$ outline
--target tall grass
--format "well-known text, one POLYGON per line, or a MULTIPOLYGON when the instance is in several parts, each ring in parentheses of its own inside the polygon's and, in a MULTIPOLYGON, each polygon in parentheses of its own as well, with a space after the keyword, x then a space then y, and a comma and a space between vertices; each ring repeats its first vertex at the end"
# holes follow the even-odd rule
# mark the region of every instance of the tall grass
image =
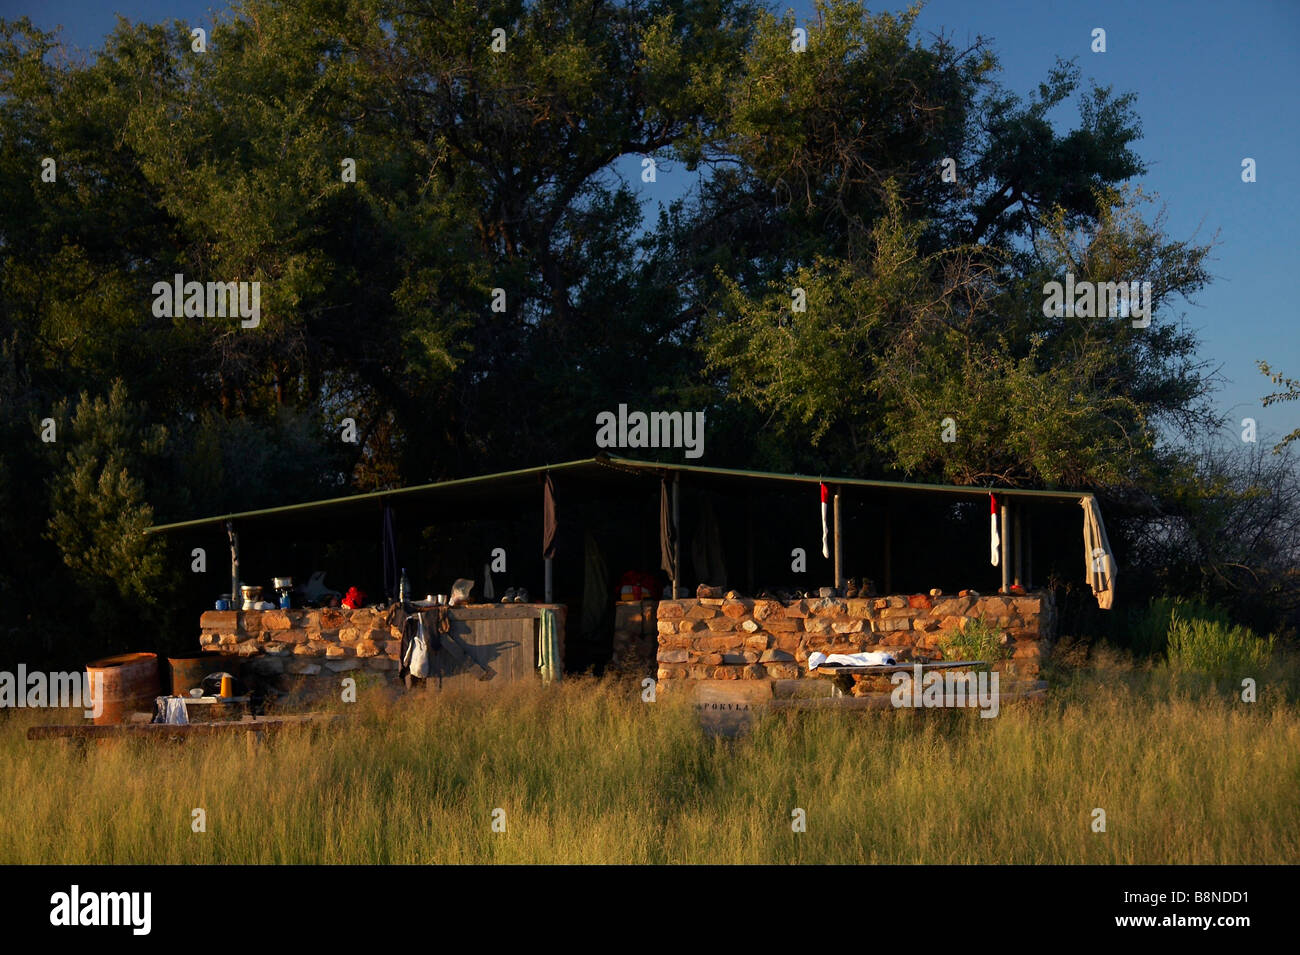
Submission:
POLYGON ((1257 675, 1270 663, 1276 642, 1276 636, 1261 638, 1248 628, 1215 620, 1183 616, 1175 609, 1171 615, 1167 646, 1167 657, 1171 666, 1185 670, 1203 673, 1215 678, 1237 678, 1257 675))
POLYGON ((25 728, 51 715, 11 710, 0 722, 0 863, 532 863, 865 863, 1253 863, 1294 861, 1300 851, 1300 708, 1264 681, 1258 704, 1183 685, 1171 670, 1127 667, 1104 655, 1063 681, 1042 705, 1004 706, 997 718, 942 711, 767 713, 735 741, 706 736, 693 709, 670 698, 642 704, 638 686, 576 678, 555 686, 482 687, 460 693, 364 696, 344 727, 283 735, 253 749, 242 739, 76 745, 25 741, 25 728), (1107 832, 1091 831, 1093 809, 1106 809, 1107 832), (192 832, 193 809, 206 809, 206 833, 192 832), (806 810, 807 832, 790 829, 793 809, 806 810), (492 831, 495 809, 504 810, 505 832, 492 831))

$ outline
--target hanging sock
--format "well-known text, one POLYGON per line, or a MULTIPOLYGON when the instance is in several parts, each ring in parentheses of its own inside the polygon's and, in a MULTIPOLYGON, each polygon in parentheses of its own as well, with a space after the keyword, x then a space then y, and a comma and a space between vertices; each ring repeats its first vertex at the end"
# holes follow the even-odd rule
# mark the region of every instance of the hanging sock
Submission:
POLYGON ((820 487, 821 513, 822 531, 822 554, 824 558, 829 559, 827 510, 828 494, 827 486, 821 482, 820 487))
POLYGON ((1000 558, 1000 538, 998 526, 997 505, 995 496, 990 493, 990 527, 991 535, 990 540, 991 552, 990 557, 992 566, 998 566, 1000 558))

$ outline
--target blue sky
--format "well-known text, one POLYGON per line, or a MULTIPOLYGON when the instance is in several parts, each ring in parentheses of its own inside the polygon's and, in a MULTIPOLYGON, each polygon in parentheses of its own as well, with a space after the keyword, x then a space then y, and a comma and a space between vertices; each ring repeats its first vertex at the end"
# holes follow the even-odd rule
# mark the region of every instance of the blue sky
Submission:
MULTIPOLYGON (((1300 402, 1262 408, 1260 398, 1272 389, 1254 363, 1261 358, 1292 378, 1300 378, 1300 306, 1292 284, 1300 275, 1300 0, 1168 0, 1058 3, 1047 0, 931 0, 918 21, 922 35, 942 30, 960 43, 984 35, 1000 59, 1003 84, 1025 96, 1043 79, 1058 57, 1077 57, 1084 79, 1135 93, 1144 136, 1135 146, 1149 170, 1138 182, 1165 206, 1167 232, 1176 239, 1206 242, 1219 233, 1210 265, 1215 279, 1192 303, 1177 302, 1172 315, 1183 318, 1199 333, 1202 357, 1225 378, 1215 402, 1231 419, 1224 439, 1239 440, 1241 418, 1254 417, 1259 423, 1259 441, 1271 443, 1300 424, 1300 402), (1257 182, 1241 181, 1241 162, 1246 156, 1257 160, 1257 182), (1090 52, 1093 28, 1106 29, 1107 53, 1090 52)), ((97 47, 120 13, 134 21, 178 20, 211 27, 212 11, 224 10, 228 4, 205 0, 0 0, 0 16, 28 15, 45 30, 62 24, 64 43, 88 52, 97 47)), ((641 189, 651 220, 658 205, 682 194, 695 178, 681 166, 660 170, 657 184, 641 185, 638 162, 626 162, 621 168, 629 182, 641 189)), ((775 13, 792 10, 801 22, 813 14, 811 0, 770 4, 775 13)), ((901 10, 902 3, 869 4, 871 10, 901 10)))

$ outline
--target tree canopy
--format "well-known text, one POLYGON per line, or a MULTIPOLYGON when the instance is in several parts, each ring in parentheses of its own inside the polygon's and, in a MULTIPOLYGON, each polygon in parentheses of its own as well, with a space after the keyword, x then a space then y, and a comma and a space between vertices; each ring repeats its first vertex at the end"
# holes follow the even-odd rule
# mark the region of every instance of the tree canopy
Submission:
MULTIPOLYGON (((1061 61, 1028 97, 1001 86, 992 42, 917 36, 917 9, 872 15, 848 0, 824 0, 797 51, 793 23, 752 0, 480 0, 244 0, 196 52, 187 24, 120 23, 89 63, 66 62, 55 38, 24 20, 0 21, 0 485, 7 536, 43 542, 35 566, 114 578, 137 593, 166 585, 156 554, 128 540, 141 523, 296 500, 458 476, 591 454, 596 414, 621 404, 709 411, 709 463, 1103 491, 1117 496, 1178 497, 1178 440, 1218 424, 1207 398, 1213 382, 1176 307, 1206 284, 1205 248, 1172 238, 1132 180, 1142 172, 1135 96, 1082 84, 1076 64, 1061 61), (1139 329, 1126 317, 1045 317, 1044 286, 1069 271, 1078 281, 1151 283, 1151 323, 1139 329), (261 282, 260 321, 155 314, 153 286, 178 274, 197 282, 261 282), (644 226, 636 188, 619 174, 630 162, 699 176, 699 185, 644 226), (56 454, 36 437, 48 417, 68 436, 56 454), (1063 130, 1048 115, 1072 103, 1078 120, 1063 130), (357 444, 336 440, 341 418, 356 420, 357 444)), ((0 565, 0 593, 30 602, 58 585, 10 560, 0 565)))

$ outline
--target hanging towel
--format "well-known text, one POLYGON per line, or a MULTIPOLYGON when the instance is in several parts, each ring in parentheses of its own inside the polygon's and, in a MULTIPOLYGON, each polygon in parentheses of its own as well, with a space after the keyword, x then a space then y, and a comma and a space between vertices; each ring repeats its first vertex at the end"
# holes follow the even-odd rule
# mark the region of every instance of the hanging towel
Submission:
POLYGON ((482 590, 483 596, 485 601, 491 603, 495 601, 495 591, 492 579, 490 567, 490 563, 485 563, 484 574, 484 584, 482 590))
POLYGON ((1099 507, 1094 496, 1086 495, 1079 501, 1084 511, 1085 572, 1087 581, 1092 588, 1101 609, 1110 609, 1113 603, 1115 587, 1114 581, 1117 571, 1115 561, 1106 534, 1099 507))
POLYGON ((539 615, 538 654, 538 665, 544 685, 561 680, 561 671, 559 659, 558 626, 555 610, 543 609, 539 615))
POLYGON ((417 624, 415 631, 407 643, 402 660, 402 665, 412 676, 420 678, 427 678, 429 671, 429 650, 427 633, 423 613, 415 615, 417 624))
POLYGON ((822 554, 824 558, 829 558, 827 509, 828 499, 828 488, 824 483, 820 483, 820 500, 822 539, 822 554))
POLYGON ((661 554, 661 568, 668 574, 670 582, 677 579, 676 552, 676 535, 673 523, 669 497, 668 483, 666 479, 661 478, 661 485, 659 531, 661 554))
POLYGON ((1000 537, 998 529, 997 501, 994 495, 990 494, 990 526, 991 534, 990 541, 991 551, 990 558, 992 566, 998 566, 1000 558, 1000 537))
POLYGON ((155 698, 155 712, 152 722, 157 723, 179 725, 189 725, 188 717, 184 699, 178 696, 160 696, 155 698))
POLYGON ((551 559, 556 556, 558 539, 558 519, 555 489, 551 474, 547 472, 544 480, 543 527, 543 551, 542 555, 544 559, 551 559))
POLYGON ((885 651, 869 651, 860 653, 846 654, 835 653, 829 655, 819 652, 815 652, 809 655, 808 666, 810 672, 825 664, 838 664, 848 666, 868 666, 895 665, 897 661, 894 655, 885 651))

